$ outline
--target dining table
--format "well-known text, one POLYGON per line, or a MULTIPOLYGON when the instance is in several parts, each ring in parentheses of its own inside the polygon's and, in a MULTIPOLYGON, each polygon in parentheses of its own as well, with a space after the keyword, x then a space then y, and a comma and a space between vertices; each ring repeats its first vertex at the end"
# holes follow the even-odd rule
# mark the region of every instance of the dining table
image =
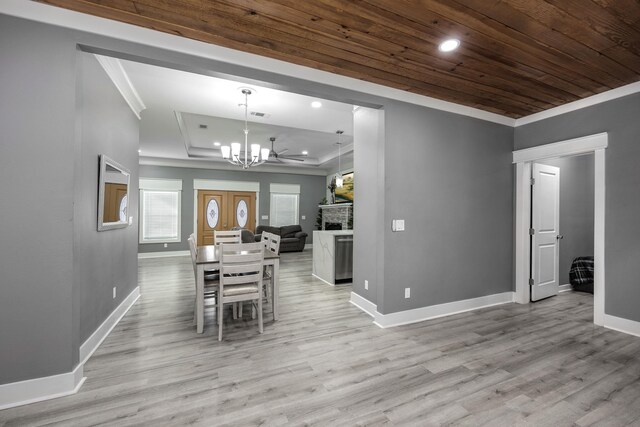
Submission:
MULTIPOLYGON (((215 245, 197 246, 196 259, 196 323, 197 333, 203 333, 204 329, 204 299, 205 277, 205 271, 219 269, 220 260, 219 250, 219 246, 215 245)), ((274 321, 278 319, 279 281, 279 255, 264 248, 264 266, 272 266, 271 294, 272 296, 272 311, 274 321)))

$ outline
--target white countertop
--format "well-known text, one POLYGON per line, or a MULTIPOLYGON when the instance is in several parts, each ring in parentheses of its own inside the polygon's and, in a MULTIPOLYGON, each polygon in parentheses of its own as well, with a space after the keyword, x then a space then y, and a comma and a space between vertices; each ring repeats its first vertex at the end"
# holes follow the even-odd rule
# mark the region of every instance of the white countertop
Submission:
POLYGON ((353 235, 353 230, 314 230, 313 233, 322 233, 326 235, 353 235))

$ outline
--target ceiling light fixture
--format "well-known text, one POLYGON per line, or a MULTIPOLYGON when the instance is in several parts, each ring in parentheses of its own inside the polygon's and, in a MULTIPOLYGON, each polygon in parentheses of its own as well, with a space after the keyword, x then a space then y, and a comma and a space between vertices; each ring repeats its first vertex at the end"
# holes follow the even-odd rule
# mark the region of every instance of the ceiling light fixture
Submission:
POLYGON ((444 41, 439 45, 439 50, 442 52, 450 52, 458 48, 461 42, 457 39, 448 39, 444 41))
POLYGON ((303 155, 308 155, 308 151, 306 150, 304 150, 300 153, 303 155))
POLYGON ((341 137, 344 131, 340 130, 339 130, 335 132, 338 134, 338 141, 337 143, 339 152, 338 159, 339 163, 338 167, 338 171, 335 178, 336 187, 339 188, 343 187, 343 179, 341 171, 341 144, 342 146, 341 137))
POLYGON ((217 147, 221 146, 221 143, 216 141, 216 142, 213 143, 213 145, 217 147))
POLYGON ((261 148, 259 144, 251 144, 251 150, 249 154, 248 136, 249 132, 248 127, 248 96, 252 94, 251 90, 247 88, 242 88, 242 92, 245 96, 245 103, 238 106, 244 106, 245 110, 244 146, 244 152, 241 152, 241 144, 237 142, 231 143, 231 146, 221 146, 222 157, 230 163, 245 169, 263 164, 269 157, 270 151, 268 148, 261 148), (243 153, 244 160, 240 159, 243 153))
POLYGON ((313 101, 311 104, 312 107, 314 108, 318 108, 322 107, 322 103, 318 101, 313 101))

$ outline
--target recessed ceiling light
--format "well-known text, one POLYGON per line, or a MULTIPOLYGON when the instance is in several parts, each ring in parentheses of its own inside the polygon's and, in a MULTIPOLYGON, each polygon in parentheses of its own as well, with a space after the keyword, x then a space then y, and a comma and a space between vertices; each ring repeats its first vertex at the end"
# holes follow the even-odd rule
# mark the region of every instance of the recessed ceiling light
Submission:
POLYGON ((213 145, 217 147, 221 145, 221 143, 219 142, 214 142, 213 145))
POLYGON ((141 153, 143 151, 140 149, 139 148, 138 153, 141 153))
POLYGON ((314 108, 318 108, 322 107, 322 103, 318 101, 313 101, 311 104, 312 107, 314 108))
POLYGON ((443 52, 450 52, 458 48, 460 44, 460 41, 456 39, 448 39, 444 41, 439 45, 439 50, 443 52))
POLYGON ((302 153, 302 155, 308 155, 308 151, 307 150, 303 150, 302 153))

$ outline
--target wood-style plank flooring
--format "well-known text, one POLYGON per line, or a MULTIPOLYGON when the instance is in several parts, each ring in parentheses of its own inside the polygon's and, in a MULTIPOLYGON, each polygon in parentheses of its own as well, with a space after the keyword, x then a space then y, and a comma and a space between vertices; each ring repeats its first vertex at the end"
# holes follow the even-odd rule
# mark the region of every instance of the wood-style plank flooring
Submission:
POLYGON ((569 292, 532 305, 508 304, 411 325, 382 330, 372 324, 372 319, 348 303, 350 285, 331 287, 311 277, 311 251, 282 254, 281 283, 281 320, 274 323, 267 312, 264 335, 259 335, 247 309, 243 320, 226 320, 224 342, 217 342, 214 310, 207 310, 205 333, 198 336, 192 323, 194 291, 192 266, 188 257, 141 260, 139 279, 143 297, 126 315, 85 366, 86 383, 76 395, 0 411, 0 426, 176 425, 235 426, 264 425, 402 425, 535 426, 640 425, 640 339, 592 325, 592 296, 569 292))

